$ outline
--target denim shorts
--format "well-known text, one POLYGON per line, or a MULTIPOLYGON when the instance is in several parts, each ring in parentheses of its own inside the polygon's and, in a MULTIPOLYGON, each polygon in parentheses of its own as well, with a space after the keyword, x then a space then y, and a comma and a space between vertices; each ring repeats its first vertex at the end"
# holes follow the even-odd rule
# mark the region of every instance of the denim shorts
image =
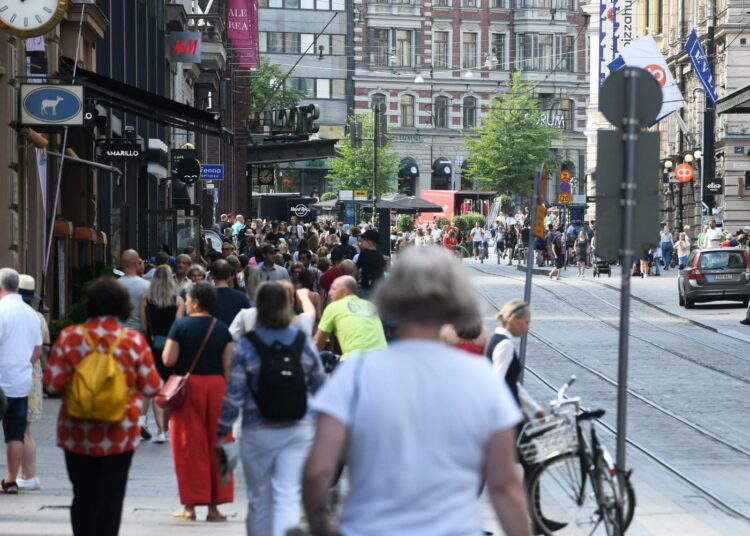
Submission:
POLYGON ((12 441, 18 441, 23 442, 27 424, 28 402, 28 397, 17 398, 7 397, 8 405, 2 420, 2 425, 6 444, 12 441))

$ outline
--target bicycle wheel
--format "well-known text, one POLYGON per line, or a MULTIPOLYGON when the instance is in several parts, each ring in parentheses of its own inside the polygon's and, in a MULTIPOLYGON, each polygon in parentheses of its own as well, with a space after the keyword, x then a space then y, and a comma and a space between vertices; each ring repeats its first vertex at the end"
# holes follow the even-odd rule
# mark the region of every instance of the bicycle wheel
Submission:
POLYGON ((610 536, 600 514, 594 485, 588 475, 582 471, 580 458, 577 454, 569 453, 552 458, 537 466, 528 481, 527 490, 532 521, 537 532, 549 536, 597 535, 610 536))
POLYGON ((596 461, 596 469, 592 474, 593 482, 592 482, 595 493, 594 500, 599 505, 598 512, 598 516, 604 529, 604 533, 608 536, 621 536, 624 532, 623 503, 620 498, 620 492, 616 474, 610 471, 611 466, 601 454, 596 461))

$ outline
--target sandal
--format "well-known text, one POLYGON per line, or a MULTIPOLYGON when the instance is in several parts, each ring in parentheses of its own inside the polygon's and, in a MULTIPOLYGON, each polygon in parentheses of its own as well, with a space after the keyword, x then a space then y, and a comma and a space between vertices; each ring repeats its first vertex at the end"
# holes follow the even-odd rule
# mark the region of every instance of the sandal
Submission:
POLYGON ((176 519, 180 519, 190 521, 195 521, 196 517, 195 512, 191 513, 184 509, 172 513, 172 517, 176 519))
POLYGON ((222 514, 218 514, 214 515, 207 515, 206 520, 208 522, 223 522, 227 521, 227 516, 222 514))
POLYGON ((3 493, 10 494, 18 494, 19 490, 17 483, 15 481, 7 482, 3 479, 0 485, 2 488, 3 493))

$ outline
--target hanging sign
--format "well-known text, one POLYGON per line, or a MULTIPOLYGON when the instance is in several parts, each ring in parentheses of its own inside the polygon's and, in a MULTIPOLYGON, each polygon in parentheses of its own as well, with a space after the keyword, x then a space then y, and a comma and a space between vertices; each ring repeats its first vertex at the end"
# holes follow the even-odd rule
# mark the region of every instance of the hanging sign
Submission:
POLYGON ((718 99, 718 96, 711 71, 711 68, 703 48, 697 36, 695 28, 688 38, 685 44, 685 49, 708 96, 715 104, 718 99))
POLYGON ((208 180, 219 181, 224 180, 224 165, 214 164, 202 164, 201 167, 201 180, 208 180))
POLYGON ((129 139, 107 140, 99 145, 101 159, 111 162, 137 162, 141 160, 143 155, 142 147, 139 140, 129 139))
POLYGON ((174 63, 201 63, 202 41, 202 36, 200 32, 172 32, 169 36, 168 40, 170 61, 174 63))
POLYGON ((84 91, 83 86, 46 84, 21 84, 20 90, 21 104, 21 124, 32 126, 82 126, 84 117, 83 113, 84 91))
POLYGON ((248 69, 258 69, 260 62, 258 42, 258 0, 227 0, 227 36, 241 68, 248 69))

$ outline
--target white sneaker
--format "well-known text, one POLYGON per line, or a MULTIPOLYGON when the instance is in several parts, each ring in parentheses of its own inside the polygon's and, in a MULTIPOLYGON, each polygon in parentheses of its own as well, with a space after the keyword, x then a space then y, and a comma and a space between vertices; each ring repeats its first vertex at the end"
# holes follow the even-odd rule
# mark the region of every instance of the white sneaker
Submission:
POLYGON ((152 440, 152 442, 158 444, 162 444, 166 442, 167 441, 167 437, 165 433, 161 432, 156 435, 152 440))
POLYGON ((30 479, 24 479, 19 477, 17 480, 17 483, 19 490, 23 490, 28 491, 37 490, 41 488, 40 480, 37 476, 30 479))

